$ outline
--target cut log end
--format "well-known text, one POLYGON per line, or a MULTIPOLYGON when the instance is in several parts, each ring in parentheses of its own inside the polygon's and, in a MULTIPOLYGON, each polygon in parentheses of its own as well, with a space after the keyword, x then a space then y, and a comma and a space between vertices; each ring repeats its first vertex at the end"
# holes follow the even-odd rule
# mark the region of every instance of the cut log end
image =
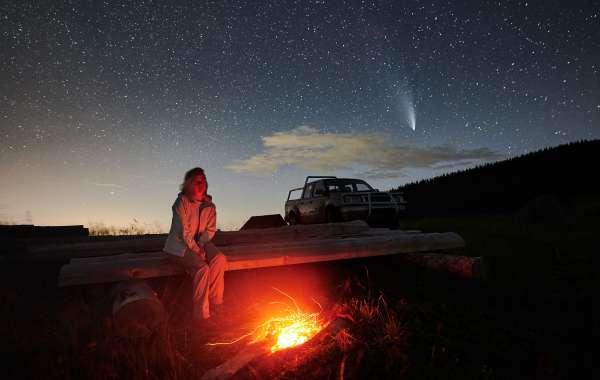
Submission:
POLYGON ((410 262, 423 267, 437 271, 451 273, 463 278, 474 279, 485 279, 485 271, 483 265, 483 257, 471 257, 433 253, 409 253, 404 255, 400 256, 404 261, 410 262))
POLYGON ((127 281, 116 285, 114 291, 115 296, 113 303, 113 318, 115 333, 120 336, 132 338, 139 338, 148 337, 160 327, 166 320, 166 312, 160 300, 150 286, 145 281, 127 281))

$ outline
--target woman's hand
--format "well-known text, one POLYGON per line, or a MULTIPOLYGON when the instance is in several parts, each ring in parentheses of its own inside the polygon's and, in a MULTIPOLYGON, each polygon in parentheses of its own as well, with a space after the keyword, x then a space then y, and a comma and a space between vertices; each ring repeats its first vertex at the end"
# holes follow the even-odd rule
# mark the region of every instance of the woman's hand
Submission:
POLYGON ((205 243, 200 240, 202 239, 196 239, 193 241, 195 241, 199 249, 196 253, 202 260, 206 261, 206 251, 204 245, 205 243))

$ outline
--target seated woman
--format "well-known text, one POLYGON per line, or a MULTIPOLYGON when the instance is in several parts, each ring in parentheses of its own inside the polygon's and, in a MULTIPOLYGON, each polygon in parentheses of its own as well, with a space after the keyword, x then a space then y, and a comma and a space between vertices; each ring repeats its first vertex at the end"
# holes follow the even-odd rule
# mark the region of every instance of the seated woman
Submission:
POLYGON ((224 272, 227 262, 226 257, 210 242, 216 231, 216 207, 207 191, 208 186, 203 168, 194 168, 186 172, 180 193, 172 206, 173 216, 169 234, 163 249, 171 260, 184 267, 193 279, 193 320, 207 320, 210 316, 210 305, 221 305, 223 301, 224 285, 224 272))

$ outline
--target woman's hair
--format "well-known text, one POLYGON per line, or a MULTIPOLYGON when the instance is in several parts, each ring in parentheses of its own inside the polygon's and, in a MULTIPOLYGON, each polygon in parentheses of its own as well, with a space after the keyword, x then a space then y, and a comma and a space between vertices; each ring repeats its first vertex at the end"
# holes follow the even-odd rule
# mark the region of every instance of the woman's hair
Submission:
POLYGON ((199 175, 201 175, 205 177, 205 173, 203 169, 199 167, 195 167, 187 171, 185 174, 183 183, 180 186, 180 191, 182 191, 183 192, 187 181, 193 177, 199 175))

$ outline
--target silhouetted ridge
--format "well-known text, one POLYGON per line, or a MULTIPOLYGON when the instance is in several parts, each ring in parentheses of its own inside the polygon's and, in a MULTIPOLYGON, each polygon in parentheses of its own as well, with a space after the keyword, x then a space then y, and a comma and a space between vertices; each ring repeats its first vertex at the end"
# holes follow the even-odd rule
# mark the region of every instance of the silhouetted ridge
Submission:
POLYGON ((598 162, 600 162, 600 140, 575 142, 545 149, 509 159, 405 185, 392 191, 403 191, 408 202, 409 215, 416 216, 477 213, 512 212, 530 200, 542 194, 553 194, 560 198, 565 199, 580 195, 600 195, 598 162))

